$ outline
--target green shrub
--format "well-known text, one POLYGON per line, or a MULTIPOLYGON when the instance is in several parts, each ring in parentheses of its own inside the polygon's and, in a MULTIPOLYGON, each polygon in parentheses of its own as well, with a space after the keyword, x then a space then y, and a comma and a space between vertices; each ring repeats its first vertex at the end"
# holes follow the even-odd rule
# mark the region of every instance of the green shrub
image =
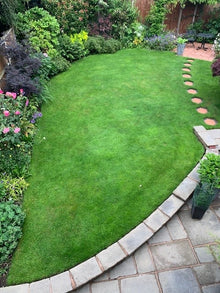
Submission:
POLYGON ((0 173, 5 173, 12 176, 13 177, 28 177, 29 175, 29 166, 31 159, 31 145, 27 143, 21 142, 23 143, 16 145, 12 145, 4 143, 1 147, 0 145, 0 173))
POLYGON ((86 48, 90 54, 95 54, 110 53, 108 54, 114 53, 119 50, 120 50, 122 46, 120 41, 114 39, 110 39, 106 40, 102 37, 100 36, 96 36, 98 37, 89 37, 86 43, 86 48))
POLYGON ((58 45, 58 36, 60 32, 60 28, 58 23, 55 17, 51 16, 48 12, 41 8, 35 7, 29 10, 24 13, 18 13, 17 17, 16 26, 16 34, 18 38, 23 39, 27 37, 32 47, 38 52, 48 53, 47 54, 52 57, 58 55, 57 49, 58 45))
POLYGON ((74 33, 78 33, 82 30, 86 29, 88 24, 88 18, 89 12, 88 8, 89 4, 87 1, 81 0, 70 0, 66 1, 58 0, 42 0, 42 5, 51 15, 55 16, 58 21, 63 32, 69 35, 74 33))
POLYGON ((59 38, 59 43, 60 43, 59 47, 59 51, 62 56, 63 57, 67 60, 71 62, 72 62, 75 60, 77 60, 85 56, 86 52, 85 48, 84 50, 84 44, 79 41, 72 41, 70 40, 72 39, 65 34, 59 38))
POLYGON ((51 59, 52 64, 50 73, 50 77, 57 75, 59 73, 66 71, 70 66, 70 62, 66 60, 66 59, 61 56, 57 56, 51 59))
POLYGON ((6 196, 6 191, 3 180, 0 180, 0 201, 4 200, 6 196))
POLYGON ((198 170, 199 175, 201 183, 205 183, 214 188, 220 188, 220 156, 212 153, 210 153, 206 155, 206 160, 205 158, 202 162, 201 160, 200 166, 198 170))
POLYGON ((99 36, 100 37, 89 37, 87 41, 85 46, 89 53, 90 54, 101 54, 102 52, 102 48, 104 40, 104 38, 103 38, 99 36))
POLYGON ((110 53, 108 54, 114 53, 119 50, 120 50, 122 46, 121 47, 121 42, 117 40, 113 39, 107 39, 109 40, 104 40, 102 49, 102 53, 110 53))
POLYGON ((14 204, 13 201, 8 201, 6 202, 0 202, 0 232, 1 230, 0 237, 0 273, 3 273, 2 268, 4 264, 7 260, 8 258, 13 252, 17 245, 19 239, 21 238, 22 234, 22 226, 24 221, 25 215, 24 213, 19 206, 14 204))
POLYGON ((15 202, 21 203, 21 202, 23 198, 23 192, 27 189, 28 185, 28 184, 23 177, 17 178, 12 178, 11 176, 7 175, 6 175, 2 177, 0 183, 0 201, 1 199, 1 186, 3 187, 4 191, 3 195, 5 201, 6 200, 12 200, 15 202))

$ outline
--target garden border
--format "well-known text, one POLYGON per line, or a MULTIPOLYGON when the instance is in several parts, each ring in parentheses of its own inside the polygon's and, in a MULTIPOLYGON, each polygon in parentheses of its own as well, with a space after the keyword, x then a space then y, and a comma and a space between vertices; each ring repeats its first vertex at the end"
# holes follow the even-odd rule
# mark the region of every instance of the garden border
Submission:
MULTIPOLYGON (((164 225, 168 222, 185 203, 196 187, 199 182, 199 177, 197 172, 200 162, 199 162, 180 184, 177 187, 168 198, 148 217, 136 227, 119 240, 89 259, 82 263, 64 272, 51 277, 30 283, 23 284, 7 287, 0 288, 0 293, 35 293, 39 292, 62 293, 72 292, 100 275, 120 262, 133 253, 142 245, 147 241, 164 225)), ((205 155, 210 152, 218 154, 218 145, 214 139, 208 134, 206 129, 202 126, 196 126, 193 128, 195 134, 198 138, 205 148, 204 154, 200 161, 203 160, 205 155)))

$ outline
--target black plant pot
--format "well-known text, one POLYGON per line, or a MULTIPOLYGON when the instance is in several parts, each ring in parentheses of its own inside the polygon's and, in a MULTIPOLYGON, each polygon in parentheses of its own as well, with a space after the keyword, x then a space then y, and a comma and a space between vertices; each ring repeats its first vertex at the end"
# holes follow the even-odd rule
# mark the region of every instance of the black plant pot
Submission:
POLYGON ((195 206, 193 202, 192 206, 191 213, 192 218, 195 219, 202 219, 202 218, 205 213, 207 209, 208 208, 203 208, 195 206))

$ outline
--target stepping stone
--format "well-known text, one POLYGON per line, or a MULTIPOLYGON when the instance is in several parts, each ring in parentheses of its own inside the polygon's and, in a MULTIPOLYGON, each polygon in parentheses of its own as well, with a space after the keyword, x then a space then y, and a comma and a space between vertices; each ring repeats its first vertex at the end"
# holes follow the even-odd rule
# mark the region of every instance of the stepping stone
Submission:
POLYGON ((188 89, 187 92, 191 94, 197 94, 197 90, 193 89, 188 89))
POLYGON ((191 59, 186 60, 189 62, 193 62, 195 60, 191 59))
POLYGON ((189 67, 193 65, 190 63, 184 63, 184 67, 185 66, 189 67))
POLYGON ((191 70, 188 68, 182 68, 183 72, 184 71, 190 72, 191 70))
POLYGON ((189 81, 185 81, 184 84, 188 86, 192 86, 193 84, 193 82, 189 81))
POLYGON ((196 98, 192 98, 191 100, 193 103, 200 104, 202 103, 202 99, 198 98, 194 97, 196 98))
POLYGON ((191 75, 189 74, 183 74, 182 76, 185 78, 191 78, 191 75))
POLYGON ((207 119, 204 119, 205 124, 212 126, 216 125, 217 123, 217 121, 213 119, 209 118, 205 118, 207 119))
POLYGON ((201 114, 205 114, 209 111, 205 108, 199 107, 201 108, 197 108, 197 112, 201 114))

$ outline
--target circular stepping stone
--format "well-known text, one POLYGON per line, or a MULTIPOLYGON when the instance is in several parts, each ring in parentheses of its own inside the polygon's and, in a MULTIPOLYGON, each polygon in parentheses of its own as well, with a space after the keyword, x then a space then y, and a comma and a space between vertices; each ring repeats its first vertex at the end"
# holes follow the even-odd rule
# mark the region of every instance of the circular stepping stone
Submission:
POLYGON ((198 98, 194 97, 196 98, 193 98, 191 99, 193 103, 200 104, 202 103, 202 99, 198 98))
POLYGON ((182 68, 183 72, 184 71, 190 72, 190 69, 188 68, 182 68))
POLYGON ((193 84, 193 82, 189 81, 185 81, 184 84, 188 86, 192 86, 193 84))
POLYGON ((188 89, 187 92, 191 94, 196 94, 197 92, 197 90, 193 89, 188 89))
POLYGON ((186 60, 189 62, 193 62, 195 60, 191 59, 186 60))
POLYGON ((184 63, 184 67, 185 66, 189 67, 193 65, 190 63, 184 63))
POLYGON ((217 124, 217 121, 213 119, 209 118, 206 118, 205 120, 204 118, 204 122, 208 125, 209 125, 213 126, 217 124))
POLYGON ((205 108, 199 107, 201 108, 197 108, 197 112, 201 114, 205 114, 209 111, 205 108))
POLYGON ((191 75, 189 74, 183 74, 182 76, 185 78, 191 78, 191 75))

